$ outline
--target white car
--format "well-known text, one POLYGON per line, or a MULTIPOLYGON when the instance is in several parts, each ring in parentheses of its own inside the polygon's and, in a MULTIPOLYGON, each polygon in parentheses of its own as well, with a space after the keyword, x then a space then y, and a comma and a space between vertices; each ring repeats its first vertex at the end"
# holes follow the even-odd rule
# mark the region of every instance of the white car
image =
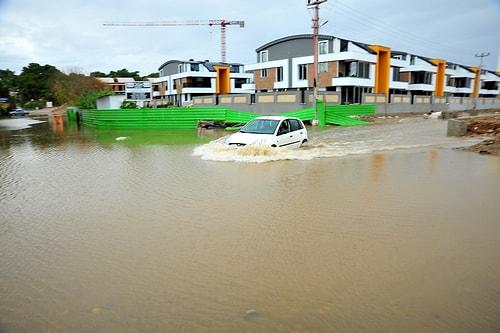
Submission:
POLYGON ((16 108, 16 109, 10 112, 9 111, 10 116, 25 116, 29 115, 29 112, 21 108, 16 108))
POLYGON ((308 141, 307 131, 302 121, 298 118, 293 117, 271 116, 263 116, 255 118, 250 121, 237 132, 229 136, 226 141, 227 145, 243 146, 248 145, 267 145, 273 147, 279 147, 298 148, 304 143, 308 141))

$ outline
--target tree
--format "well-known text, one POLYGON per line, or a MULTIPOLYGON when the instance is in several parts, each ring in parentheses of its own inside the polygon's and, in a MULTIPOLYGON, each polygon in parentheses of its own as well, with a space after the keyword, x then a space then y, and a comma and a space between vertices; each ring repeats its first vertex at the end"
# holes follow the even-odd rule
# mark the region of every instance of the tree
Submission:
POLYGON ((123 68, 123 69, 116 71, 110 71, 110 74, 109 72, 108 76, 113 78, 126 77, 130 77, 134 78, 135 81, 142 81, 142 77, 139 75, 139 71, 129 72, 127 69, 123 68))
POLYGON ((98 78, 97 77, 103 78, 101 77, 107 77, 107 74, 104 73, 99 71, 94 71, 96 72, 92 72, 91 71, 90 76, 98 78))
POLYGON ((0 97, 9 97, 9 95, 10 91, 15 90, 16 85, 17 77, 13 71, 6 69, 8 70, 0 70, 0 97))
POLYGON ((18 76, 18 89, 24 100, 37 100, 42 99, 51 100, 53 96, 51 89, 51 81, 57 74, 61 73, 58 69, 50 65, 46 65, 42 66, 36 63, 30 63, 27 67, 23 67, 22 73, 18 76))
POLYGON ((159 77, 159 73, 151 73, 148 75, 144 77, 139 76, 139 71, 135 71, 131 72, 124 68, 116 71, 111 71, 107 74, 104 73, 99 71, 91 72, 89 76, 101 78, 103 77, 116 78, 132 77, 136 81, 143 81, 145 77, 153 78, 157 78, 159 77))
POLYGON ((86 76, 82 74, 74 73, 67 74, 63 73, 59 73, 53 78, 52 87, 54 97, 59 104, 65 104, 74 105, 81 97, 90 92, 94 91, 105 90, 107 85, 103 83, 94 77, 86 76))

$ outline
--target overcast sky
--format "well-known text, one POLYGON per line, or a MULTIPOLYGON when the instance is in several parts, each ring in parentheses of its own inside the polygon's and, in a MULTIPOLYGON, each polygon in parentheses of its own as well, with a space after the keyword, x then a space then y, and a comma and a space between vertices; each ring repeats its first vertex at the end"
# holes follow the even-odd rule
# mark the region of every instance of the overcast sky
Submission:
MULTIPOLYGON (((0 69, 9 69, 19 74, 28 63, 50 64, 65 72, 76 72, 88 74, 93 71, 107 72, 124 68, 145 75, 156 72, 161 64, 169 60, 203 60, 220 61, 220 26, 115 27, 102 25, 107 22, 195 21, 206 22, 210 20, 245 20, 244 29, 236 25, 226 26, 227 61, 247 64, 256 63, 255 49, 275 39, 296 34, 312 33, 312 11, 307 9, 306 0, 127 0, 0 0, 0 69)), ((500 46, 500 0, 422 0, 418 1, 390 0, 329 0, 320 6, 320 23, 328 21, 319 32, 364 43, 381 45, 396 50, 470 66, 478 66, 480 61, 476 54, 489 53, 483 60, 483 67, 489 70, 497 70, 500 46)))

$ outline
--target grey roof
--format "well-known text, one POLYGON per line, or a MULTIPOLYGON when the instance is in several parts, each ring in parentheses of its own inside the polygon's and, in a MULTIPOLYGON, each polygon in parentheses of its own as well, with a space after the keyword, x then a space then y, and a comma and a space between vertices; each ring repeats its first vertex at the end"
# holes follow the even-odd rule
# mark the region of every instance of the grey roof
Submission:
POLYGON ((196 61, 192 59, 191 59, 187 61, 175 60, 170 60, 162 64, 158 69, 159 70, 170 64, 199 64, 204 66, 211 72, 215 72, 215 70, 214 66, 243 66, 243 64, 239 63, 231 63, 215 62, 211 62, 208 60, 200 61, 196 61))
MULTIPOLYGON (((311 34, 300 34, 296 35, 293 35, 280 38, 269 42, 259 47, 255 50, 257 53, 270 47, 284 42, 296 40, 301 39, 313 39, 315 35, 311 34)), ((368 44, 363 43, 350 40, 347 40, 370 53, 375 53, 375 51, 368 47, 368 44)), ((319 40, 332 40, 337 37, 330 35, 319 34, 318 37, 319 40)))

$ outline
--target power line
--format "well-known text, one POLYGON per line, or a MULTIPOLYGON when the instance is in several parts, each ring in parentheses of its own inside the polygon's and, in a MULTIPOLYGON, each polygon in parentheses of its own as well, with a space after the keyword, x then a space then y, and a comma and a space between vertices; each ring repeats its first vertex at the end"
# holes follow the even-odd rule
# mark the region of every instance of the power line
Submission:
POLYGON ((348 30, 352 31, 353 23, 357 23, 359 26, 368 27, 369 34, 380 40, 392 42, 396 39, 400 42, 402 41, 412 45, 419 45, 426 48, 434 48, 437 46, 442 46, 442 43, 437 44, 437 43, 424 39, 422 39, 420 35, 413 34, 400 28, 398 29, 388 25, 386 20, 382 20, 366 15, 360 14, 360 11, 344 3, 337 1, 335 5, 327 5, 325 9, 327 14, 338 15, 339 19, 344 21, 348 20, 348 24, 338 24, 339 20, 334 20, 337 24, 342 26, 348 30))
POLYGON ((395 27, 387 24, 388 20, 382 20, 377 18, 370 14, 364 15, 362 11, 340 0, 336 0, 324 5, 323 16, 329 19, 330 24, 321 30, 332 35, 366 43, 385 45, 412 53, 422 54, 435 54, 435 57, 440 57, 439 53, 444 54, 452 50, 459 54, 463 54, 464 48, 450 45, 446 45, 450 43, 423 38, 419 35, 412 33, 400 26, 395 27), (353 36, 357 33, 363 36, 364 40, 359 40, 360 36, 353 36), (356 29, 352 28, 361 27, 366 30, 356 29))

